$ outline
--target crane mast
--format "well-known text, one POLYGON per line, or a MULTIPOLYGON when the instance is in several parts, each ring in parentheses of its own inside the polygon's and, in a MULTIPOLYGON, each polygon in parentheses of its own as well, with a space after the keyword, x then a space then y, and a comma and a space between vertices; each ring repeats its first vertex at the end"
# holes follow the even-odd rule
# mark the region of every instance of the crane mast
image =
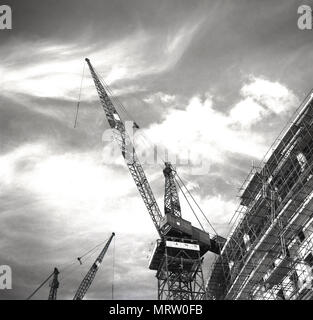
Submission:
POLYGON ((161 237, 160 228, 160 223, 162 219, 162 215, 154 196, 143 169, 136 154, 135 150, 130 137, 125 128, 125 126, 99 78, 90 62, 89 58, 85 58, 88 65, 95 85, 103 108, 107 119, 110 126, 113 130, 114 137, 121 149, 124 158, 137 187, 146 207, 157 230, 161 237))
POLYGON ((170 214, 171 214, 177 217, 181 218, 181 210, 179 198, 176 185, 174 178, 173 169, 171 163, 167 162, 165 162, 165 167, 163 171, 163 172, 165 179, 165 184, 164 205, 164 211, 165 215, 170 214))
POLYGON ((101 263, 109 247, 112 240, 116 233, 112 233, 112 234, 107 242, 99 255, 95 261, 82 281, 73 299, 74 300, 82 300, 87 292, 95 277, 101 263))

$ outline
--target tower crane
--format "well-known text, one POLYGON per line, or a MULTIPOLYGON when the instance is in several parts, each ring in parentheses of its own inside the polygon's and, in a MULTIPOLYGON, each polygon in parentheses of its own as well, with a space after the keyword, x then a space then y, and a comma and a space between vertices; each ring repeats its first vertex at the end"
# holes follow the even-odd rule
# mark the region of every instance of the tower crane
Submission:
MULTIPOLYGON (((113 132, 113 136, 120 148, 125 161, 157 231, 161 239, 157 240, 149 265, 149 269, 157 271, 156 276, 158 280, 158 299, 172 299, 187 300, 204 299, 206 295, 202 269, 202 264, 203 256, 208 250, 219 255, 221 246, 226 239, 216 236, 211 239, 208 233, 191 225, 190 221, 184 220, 181 216, 181 209, 175 179, 175 172, 171 163, 166 162, 163 172, 165 179, 164 217, 159 208, 129 135, 121 118, 117 110, 93 66, 87 57, 86 60, 108 122, 113 132)), ((139 127, 135 122, 135 127, 139 127)))
POLYGON ((106 243, 104 247, 95 261, 82 281, 73 299, 74 300, 82 300, 87 292, 95 277, 101 263, 109 247, 112 240, 115 235, 114 231, 106 243))
POLYGON ((57 292, 59 285, 58 277, 59 273, 59 271, 56 267, 55 269, 54 267, 53 278, 51 282, 50 287, 51 287, 49 293, 48 300, 56 300, 57 298, 57 292))

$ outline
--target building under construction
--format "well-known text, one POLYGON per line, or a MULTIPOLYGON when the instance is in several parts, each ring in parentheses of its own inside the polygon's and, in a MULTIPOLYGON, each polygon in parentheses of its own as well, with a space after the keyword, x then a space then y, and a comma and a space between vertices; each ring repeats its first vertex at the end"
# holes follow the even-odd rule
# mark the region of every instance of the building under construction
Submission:
POLYGON ((313 299, 312 280, 313 254, 313 117, 313 96, 312 91, 300 106, 291 124, 286 127, 258 167, 253 167, 241 189, 240 196, 240 203, 235 216, 234 226, 226 242, 223 246, 213 265, 209 279, 206 285, 207 294, 209 299, 221 299, 234 300, 238 299, 275 300, 304 300, 313 299))

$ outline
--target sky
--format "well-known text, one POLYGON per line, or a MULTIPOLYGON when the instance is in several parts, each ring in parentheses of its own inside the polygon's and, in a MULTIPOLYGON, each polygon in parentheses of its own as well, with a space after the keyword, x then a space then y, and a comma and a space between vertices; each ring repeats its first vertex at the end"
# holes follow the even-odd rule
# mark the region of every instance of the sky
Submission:
MULTIPOLYGON (((61 269, 58 299, 72 299, 83 277, 101 248, 80 265, 76 259, 106 240, 114 230, 116 236, 85 299, 111 299, 114 282, 114 299, 156 299, 157 283, 154 272, 148 269, 149 256, 158 235, 120 154, 116 152, 114 143, 104 139, 109 127, 102 110, 84 58, 88 56, 95 68, 126 108, 125 120, 135 119, 149 143, 137 146, 152 155, 152 144, 169 151, 170 157, 189 158, 189 167, 177 164, 178 172, 218 233, 226 238, 231 227, 229 222, 238 205, 238 191, 253 164, 259 162, 306 95, 313 88, 312 49, 313 30, 298 30, 298 6, 311 2, 294 0, 193 0, 115 0, 5 1, 13 10, 12 30, 0 30, 0 265, 9 265, 12 269, 13 290, 0 290, 0 299, 25 299, 57 267, 61 269), (73 124, 82 80, 82 86, 77 128, 73 124)), ((163 212, 164 181, 161 164, 145 163, 144 168, 159 205, 163 212)), ((197 222, 181 195, 183 217, 197 226, 197 222)), ((204 273, 208 275, 215 255, 209 253, 205 260, 204 273)), ((46 284, 33 299, 47 299, 49 288, 46 284)), ((202 219, 205 229, 212 232, 206 221, 202 219)))

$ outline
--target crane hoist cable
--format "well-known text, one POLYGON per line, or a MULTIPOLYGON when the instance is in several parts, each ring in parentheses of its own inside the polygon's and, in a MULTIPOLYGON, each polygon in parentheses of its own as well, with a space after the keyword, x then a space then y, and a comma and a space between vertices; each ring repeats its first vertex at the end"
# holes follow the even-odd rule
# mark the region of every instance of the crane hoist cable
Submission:
POLYGON ((86 253, 79 257, 79 259, 81 259, 86 256, 90 253, 96 249, 101 246, 108 241, 109 238, 106 239, 106 240, 93 247, 93 248, 87 251, 86 253))
POLYGON ((208 219, 203 211, 195 199, 192 194, 187 187, 183 181, 180 177, 176 171, 176 175, 184 187, 185 189, 188 193, 198 208, 205 219, 212 229, 217 236, 217 233, 215 229, 208 219))
POLYGON ((107 240, 103 241, 95 246, 91 249, 87 250, 84 254, 77 258, 76 258, 74 262, 70 262, 61 268, 60 271, 61 272, 63 273, 71 267, 73 266, 77 266, 77 259, 82 260, 82 258, 86 258, 82 261, 85 261, 89 259, 90 257, 96 253, 95 250, 106 242, 109 239, 105 239, 107 240))
POLYGON ((79 108, 80 107, 81 97, 83 82, 85 71, 85 64, 84 62, 82 76, 80 86, 79 95, 76 108, 76 113, 75 117, 74 128, 76 128, 77 124, 79 108))
POLYGON ((71 269, 71 271, 82 265, 82 262, 86 262, 87 261, 97 253, 96 249, 103 245, 109 239, 106 239, 106 240, 100 243, 91 249, 87 251, 86 252, 86 253, 79 257, 73 262, 68 265, 62 269, 61 270, 63 275, 60 280, 63 280, 67 278, 68 277, 64 275, 65 269, 68 273, 71 269), (77 261, 77 259, 80 263, 78 266, 77 261), (83 260, 81 259, 84 258, 83 260))
POLYGON ((198 217, 192 206, 189 201, 187 197, 186 198, 186 194, 183 191, 181 186, 178 182, 176 178, 174 176, 177 186, 178 184, 178 186, 184 197, 190 208, 197 220, 203 231, 205 231, 205 230, 198 217))
POLYGON ((115 239, 114 237, 113 244, 113 256, 112 260, 113 258, 112 273, 112 300, 114 300, 114 289, 115 273, 115 239))
POLYGON ((66 273, 64 268, 61 278, 60 279, 60 281, 61 281, 69 279, 69 276, 71 276, 73 271, 80 270, 77 268, 81 268, 83 266, 81 265, 86 265, 86 262, 91 260, 97 253, 97 251, 93 251, 87 256, 85 256, 82 264, 78 263, 77 264, 77 260, 70 264, 66 270, 66 273))

